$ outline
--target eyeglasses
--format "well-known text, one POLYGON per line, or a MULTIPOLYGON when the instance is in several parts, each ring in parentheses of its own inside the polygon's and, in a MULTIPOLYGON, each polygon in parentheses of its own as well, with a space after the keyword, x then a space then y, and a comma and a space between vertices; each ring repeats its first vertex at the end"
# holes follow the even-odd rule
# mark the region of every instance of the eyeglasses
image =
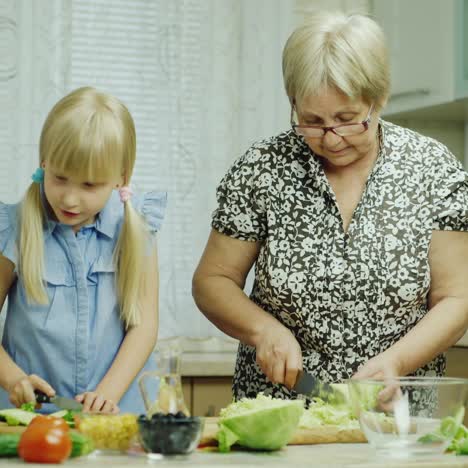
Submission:
POLYGON ((347 123, 328 127, 312 125, 303 125, 295 124, 293 119, 294 105, 291 108, 291 125, 296 134, 310 138, 322 138, 329 131, 341 137, 357 135, 361 134, 368 130, 371 119, 370 118, 373 108, 373 103, 368 112, 366 119, 358 123, 347 123))

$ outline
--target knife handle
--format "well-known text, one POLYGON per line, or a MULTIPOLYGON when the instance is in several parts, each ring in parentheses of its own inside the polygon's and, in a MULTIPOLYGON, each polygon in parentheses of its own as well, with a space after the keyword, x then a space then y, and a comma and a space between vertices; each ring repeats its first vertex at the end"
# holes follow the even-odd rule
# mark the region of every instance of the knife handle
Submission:
POLYGON ((45 393, 41 391, 36 389, 34 391, 36 398, 36 402, 39 403, 50 403, 50 397, 45 394, 45 393))

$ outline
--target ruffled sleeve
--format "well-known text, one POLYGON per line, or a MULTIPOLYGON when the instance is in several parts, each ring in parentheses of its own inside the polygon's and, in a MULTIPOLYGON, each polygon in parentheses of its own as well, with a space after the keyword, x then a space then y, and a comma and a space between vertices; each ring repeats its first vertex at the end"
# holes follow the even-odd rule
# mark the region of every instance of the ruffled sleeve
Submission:
POLYGON ((0 251, 3 256, 7 258, 16 265, 17 261, 16 234, 17 228, 16 218, 17 205, 8 205, 0 202, 0 251))
POLYGON ((434 187, 434 209, 433 230, 468 231, 468 174, 462 167, 459 161, 454 161, 446 166, 441 168, 436 178, 436 183, 434 187))
POLYGON ((162 225, 167 204, 167 192, 159 192, 153 191, 143 194, 140 211, 146 220, 152 233, 156 233, 160 230, 162 225))

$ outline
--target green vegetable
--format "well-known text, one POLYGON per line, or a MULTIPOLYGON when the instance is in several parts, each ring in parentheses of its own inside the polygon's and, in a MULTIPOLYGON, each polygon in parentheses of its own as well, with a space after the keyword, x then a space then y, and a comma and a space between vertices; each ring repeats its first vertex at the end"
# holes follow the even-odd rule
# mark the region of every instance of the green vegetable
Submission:
POLYGON ((452 451, 458 454, 468 454, 468 430, 462 423, 465 411, 462 406, 454 417, 450 416, 443 419, 442 420, 438 429, 419 438, 417 442, 424 443, 439 443, 449 441, 451 442, 447 450, 452 451))
POLYGON ((15 433, 11 434, 0 434, 0 457, 17 457, 17 448, 21 434, 19 433, 15 433))
POLYGON ((468 455, 468 437, 458 442, 460 443, 457 444, 456 453, 458 455, 468 455))
POLYGON ((20 409, 26 411, 31 412, 35 412, 35 402, 28 402, 30 403, 25 403, 20 406, 20 409))
MULTIPOLYGON (((91 439, 85 435, 75 432, 70 432, 70 436, 72 443, 72 451, 70 457, 74 457, 83 456, 91 453, 94 449, 91 439)), ((15 433, 13 434, 0 434, 0 457, 18 457, 17 449, 22 433, 15 433)))
POLYGON ((71 428, 75 428, 75 421, 74 416, 77 414, 81 413, 80 411, 66 410, 61 410, 54 413, 50 414, 50 416, 61 418, 63 418, 71 428))
POLYGON ((334 405, 328 404, 318 398, 315 398, 313 404, 306 410, 304 412, 299 423, 299 427, 308 428, 324 425, 338 425, 343 428, 350 429, 359 428, 359 423, 349 405, 334 405))
POLYGON ((26 426, 36 417, 36 413, 33 413, 29 411, 25 411, 21 409, 12 408, 8 409, 0 410, 0 420, 5 420, 9 426, 25 425, 26 426))
POLYGON ((77 432, 70 432, 70 436, 72 441, 72 451, 70 457, 74 457, 83 456, 91 453, 94 449, 93 443, 91 439, 85 435, 77 432))
POLYGON ((303 400, 288 400, 276 399, 259 393, 255 399, 244 398, 237 402, 232 403, 222 410, 220 414, 218 438, 220 452, 228 452, 231 446, 236 443, 249 448, 263 450, 278 450, 289 442, 297 426, 303 412, 303 400))

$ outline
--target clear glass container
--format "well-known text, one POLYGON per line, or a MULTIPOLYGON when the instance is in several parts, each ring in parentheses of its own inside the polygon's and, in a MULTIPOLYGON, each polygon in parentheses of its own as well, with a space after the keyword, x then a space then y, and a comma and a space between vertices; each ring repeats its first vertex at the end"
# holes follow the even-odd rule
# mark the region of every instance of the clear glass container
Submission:
POLYGON ((358 379, 349 381, 351 402, 367 439, 379 456, 395 458, 407 458, 413 456, 431 456, 442 454, 449 446, 454 436, 463 422, 464 408, 468 400, 468 379, 427 377, 400 377, 383 381, 358 379))
POLYGON ((182 351, 178 340, 166 340, 159 342, 153 354, 156 363, 156 370, 143 373, 139 378, 138 382, 145 406, 148 418, 157 413, 169 414, 170 413, 175 414, 181 412, 188 416, 189 412, 184 400, 180 372, 180 367, 182 351))

